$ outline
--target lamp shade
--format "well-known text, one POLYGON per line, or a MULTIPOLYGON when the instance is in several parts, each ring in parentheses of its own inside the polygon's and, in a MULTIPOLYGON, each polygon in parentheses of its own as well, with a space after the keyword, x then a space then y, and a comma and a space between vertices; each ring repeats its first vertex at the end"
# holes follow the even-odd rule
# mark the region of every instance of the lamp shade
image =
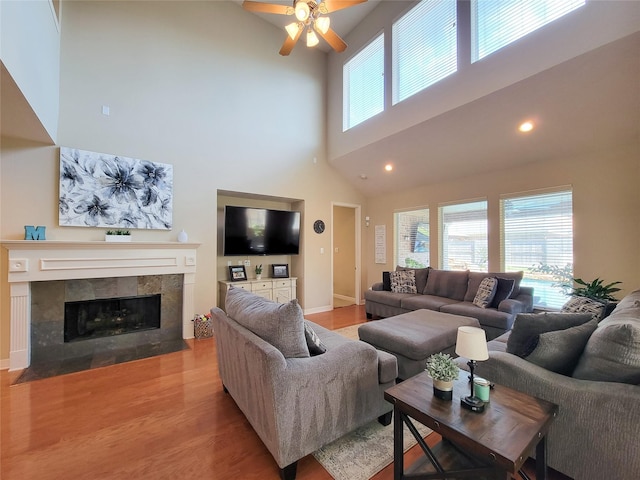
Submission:
POLYGON ((317 36, 313 30, 309 29, 307 33, 307 47, 311 47, 316 46, 319 42, 319 40, 317 36))
POLYGON ((301 25, 295 22, 287 25, 285 28, 289 36, 292 40, 295 40, 301 27, 301 25))
POLYGON ((316 19, 315 24, 316 28, 323 34, 326 34, 329 29, 330 25, 330 18, 328 17, 320 17, 316 19))
POLYGON ((310 13, 310 9, 308 3, 304 0, 298 0, 295 5, 294 9, 296 18, 300 21, 306 21, 310 13))
POLYGON ((489 359, 487 346, 486 335, 484 330, 477 327, 463 326, 458 328, 455 353, 460 356, 472 360, 481 361, 489 359))

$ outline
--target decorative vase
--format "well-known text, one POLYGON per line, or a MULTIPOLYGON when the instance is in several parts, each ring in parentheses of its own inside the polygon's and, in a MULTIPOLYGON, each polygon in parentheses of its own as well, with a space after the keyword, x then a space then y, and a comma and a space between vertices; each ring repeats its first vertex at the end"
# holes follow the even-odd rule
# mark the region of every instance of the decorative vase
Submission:
POLYGON ((450 401, 452 400, 453 381, 445 381, 433 379, 433 392, 435 397, 443 400, 450 401))
POLYGON ((256 274, 256 280, 261 280, 262 275, 260 274, 256 274))
POLYGON ((179 233, 177 238, 178 242, 182 243, 186 243, 188 241, 188 237, 187 233, 183 230, 182 229, 179 233))
POLYGON ((105 234, 105 241, 108 242, 131 242, 131 235, 109 235, 105 234))

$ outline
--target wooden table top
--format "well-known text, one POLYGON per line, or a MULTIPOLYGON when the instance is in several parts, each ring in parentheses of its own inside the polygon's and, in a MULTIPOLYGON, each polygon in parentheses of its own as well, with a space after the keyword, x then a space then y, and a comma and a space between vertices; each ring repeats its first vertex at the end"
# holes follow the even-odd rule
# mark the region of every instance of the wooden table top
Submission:
POLYGON ((461 370, 459 378, 454 382, 453 401, 444 401, 433 396, 432 380, 425 371, 386 390, 385 399, 399 407, 401 411, 468 451, 491 462, 496 463, 509 472, 516 473, 540 440, 546 433, 558 409, 557 405, 497 384, 490 394, 490 400, 482 413, 471 412, 460 405, 460 398, 470 395, 470 386, 468 380, 468 372, 461 370))

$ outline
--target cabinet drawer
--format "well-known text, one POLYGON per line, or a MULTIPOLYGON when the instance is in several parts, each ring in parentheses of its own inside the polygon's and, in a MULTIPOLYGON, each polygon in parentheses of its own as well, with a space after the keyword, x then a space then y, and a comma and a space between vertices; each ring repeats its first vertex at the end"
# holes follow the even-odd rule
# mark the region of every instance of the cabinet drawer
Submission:
POLYGON ((276 280, 272 283, 274 283, 274 288, 287 288, 291 286, 291 281, 288 279, 284 280, 276 280))
POLYGON ((271 290, 273 287, 273 283, 270 281, 260 281, 258 282, 252 282, 251 285, 251 291, 256 292, 256 291, 267 290, 271 290))

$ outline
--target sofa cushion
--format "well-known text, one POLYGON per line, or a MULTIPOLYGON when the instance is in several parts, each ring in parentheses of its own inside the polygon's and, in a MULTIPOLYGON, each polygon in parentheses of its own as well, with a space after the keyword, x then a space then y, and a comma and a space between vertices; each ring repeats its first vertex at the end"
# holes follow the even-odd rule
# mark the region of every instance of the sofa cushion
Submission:
POLYGON ((485 277, 482 281, 473 300, 473 304, 479 307, 483 308, 487 308, 491 303, 495 295, 498 282, 495 277, 485 277))
POLYGON ((510 279, 514 280, 514 287, 508 298, 516 298, 520 292, 520 284, 523 277, 523 271, 519 271, 517 272, 492 272, 488 273, 482 272, 469 272, 467 290, 464 297, 464 301, 472 302, 477 292, 479 286, 483 279, 487 277, 499 277, 505 279, 510 279))
POLYGON ((407 270, 405 271, 396 271, 390 273, 391 291, 395 293, 404 293, 413 294, 417 293, 415 278, 415 270, 407 270))
POLYGON ((227 315, 252 332, 278 349, 285 358, 298 358, 310 356, 305 337, 303 312, 296 299, 285 304, 281 304, 271 301, 240 288, 231 287, 226 296, 225 308, 227 315))
POLYGON ((586 297, 574 296, 569 299, 561 308, 561 312, 574 313, 590 313, 597 321, 603 316, 606 306, 605 304, 586 297))
POLYGON ((411 294, 407 294, 390 292, 375 290, 366 290, 364 295, 366 301, 378 303, 390 306, 391 307, 401 307, 401 303, 406 299, 416 297, 421 295, 411 294))
POLYGON ((640 384, 640 291, 638 291, 638 298, 631 302, 623 300, 609 317, 601 321, 596 330, 591 336, 573 373, 574 378, 589 380, 640 384))
POLYGON ((512 293, 515 285, 515 280, 501 277, 496 277, 497 283, 496 291, 493 299, 491 303, 490 307, 494 308, 498 308, 499 304, 504 300, 508 299, 512 293))
POLYGON ((509 313, 504 312, 491 308, 481 308, 470 302, 458 302, 442 306, 440 309, 441 312, 477 318, 482 326, 497 328, 505 331, 512 327, 513 319, 513 315, 509 313))
POLYGON ((400 307, 407 310, 412 310, 425 309, 437 311, 441 310, 444 306, 457 303, 458 301, 443 297, 439 297, 431 295, 408 295, 400 300, 400 307))
MULTIPOLYGON (((454 300, 463 301, 466 295, 469 271, 455 271, 431 269, 428 276, 424 294, 433 295, 441 297, 445 297, 454 300)), ((475 291, 474 294, 470 301, 475 297, 475 291)))
POLYGON ((322 354, 326 352, 326 347, 313 329, 306 320, 304 323, 305 334, 305 338, 310 355, 314 356, 322 354))
POLYGON ((597 320, 593 319, 583 324, 562 330, 551 331, 539 334, 536 348, 526 357, 526 360, 548 370, 565 375, 571 375, 584 349, 587 342, 597 326, 597 320))
POLYGON ((430 267, 416 269, 407 267, 396 266, 396 271, 404 271, 413 270, 415 274, 415 280, 417 292, 418 293, 422 294, 426 286, 427 281, 429 273, 431 269, 430 267))
POLYGON ((557 313, 548 312, 536 314, 521 313, 516 316, 511 333, 507 342, 507 352, 524 358, 528 356, 536 347, 538 343, 540 334, 553 331, 562 330, 584 324, 592 319, 591 314, 579 313, 557 313))

